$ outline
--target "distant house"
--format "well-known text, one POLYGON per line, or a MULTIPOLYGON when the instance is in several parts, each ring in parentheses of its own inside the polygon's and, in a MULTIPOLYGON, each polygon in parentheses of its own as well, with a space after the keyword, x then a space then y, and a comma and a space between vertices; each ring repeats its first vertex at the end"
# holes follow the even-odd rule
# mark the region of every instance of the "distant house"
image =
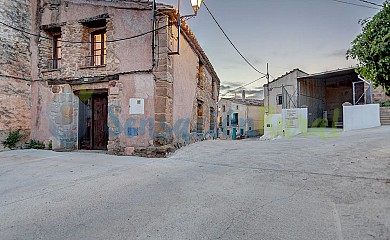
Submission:
POLYGON ((219 138, 224 139, 236 139, 252 137, 256 137, 262 135, 264 131, 264 104, 263 100, 255 99, 248 99, 244 98, 223 98, 219 101, 218 106, 218 134, 219 138))
POLYGON ((295 69, 287 73, 282 76, 275 79, 269 83, 269 88, 267 84, 264 85, 264 104, 266 108, 269 107, 268 112, 272 114, 280 114, 282 111, 282 109, 294 108, 298 107, 297 95, 298 85, 298 78, 304 76, 309 75, 303 71, 299 69, 295 69))
POLYGON ((309 127, 316 127, 320 126, 327 127, 343 127, 343 104, 346 103, 353 105, 359 105, 369 103, 379 103, 388 99, 381 88, 370 88, 370 83, 359 77, 354 68, 346 68, 313 74, 308 74, 298 69, 295 69, 269 83, 264 85, 265 97, 265 107, 268 112, 272 114, 278 114, 283 109, 299 108, 304 107, 308 108, 308 123, 309 127))

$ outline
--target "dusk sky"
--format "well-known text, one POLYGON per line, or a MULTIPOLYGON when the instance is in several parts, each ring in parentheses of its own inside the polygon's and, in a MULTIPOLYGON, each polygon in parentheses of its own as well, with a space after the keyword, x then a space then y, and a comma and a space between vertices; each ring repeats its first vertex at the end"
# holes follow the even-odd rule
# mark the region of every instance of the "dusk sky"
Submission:
MULTIPOLYGON (((269 63, 270 74, 276 78, 295 68, 298 68, 308 73, 315 73, 340 68, 349 67, 357 63, 351 60, 346 60, 345 53, 355 38, 361 31, 359 20, 375 15, 380 10, 345 4, 332 0, 243 0, 239 1, 229 0, 207 0, 206 3, 227 34, 242 53, 259 71, 266 72, 266 63, 269 63)), ((221 95, 228 89, 232 89, 250 82, 262 76, 248 66, 232 47, 214 22, 207 10, 202 6, 196 18, 190 19, 188 23, 211 61, 221 80, 221 95)), ((193 11, 190 6, 190 0, 182 0, 182 14, 189 14, 193 11)), ((262 86, 267 81, 263 79, 247 87, 246 90, 255 90, 262 86)), ((375 6, 366 4, 357 0, 343 0, 343 1, 375 8, 375 6)), ((177 6, 177 0, 162 0, 167 3, 177 6)), ((382 0, 372 0, 371 2, 382 4, 382 0)))

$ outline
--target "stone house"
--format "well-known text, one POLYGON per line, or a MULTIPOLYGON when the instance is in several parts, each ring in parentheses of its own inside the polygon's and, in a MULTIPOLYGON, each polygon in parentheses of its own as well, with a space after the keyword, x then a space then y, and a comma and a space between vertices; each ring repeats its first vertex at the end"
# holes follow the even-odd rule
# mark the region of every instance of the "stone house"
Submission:
POLYGON ((30 42, 32 78, 38 80, 31 83, 31 139, 42 141, 48 144, 51 140, 53 149, 85 149, 108 150, 110 154, 149 156, 163 157, 180 146, 196 141, 214 137, 216 132, 215 118, 220 85, 220 81, 209 60, 186 23, 182 24, 180 37, 176 26, 177 18, 176 9, 172 6, 158 3, 156 14, 153 18, 151 1, 128 0, 124 1, 110 1, 52 0, 50 1, 31 1, 32 24, 30 29, 40 37, 32 36, 30 42), (181 41, 180 54, 175 54, 179 36, 181 41))
MULTIPOLYGON (((0 141, 3 141, 8 135, 11 130, 20 129, 28 137, 30 133, 31 105, 31 96, 30 92, 31 82, 31 58, 29 49, 30 43, 30 38, 21 32, 10 29, 6 25, 17 28, 24 29, 30 29, 31 21, 30 5, 28 1, 22 0, 14 0, 12 1, 2 1, 2 5, 0 8, 0 35, 1 42, 0 49, 0 141)), ((3 146, 0 143, 0 148, 3 146)))
POLYGON ((218 137, 221 139, 238 139, 252 137, 258 137, 264 133, 264 104, 263 100, 255 99, 251 99, 245 98, 245 93, 243 93, 243 98, 222 98, 218 103, 218 137))

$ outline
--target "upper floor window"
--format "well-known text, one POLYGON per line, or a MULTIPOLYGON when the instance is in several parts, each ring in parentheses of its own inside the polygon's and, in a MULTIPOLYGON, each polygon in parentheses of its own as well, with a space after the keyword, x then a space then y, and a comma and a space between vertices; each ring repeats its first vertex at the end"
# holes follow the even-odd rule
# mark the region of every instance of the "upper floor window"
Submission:
POLYGON ((215 86, 216 88, 215 84, 216 84, 214 80, 212 82, 212 99, 214 99, 215 101, 216 97, 216 93, 215 86))
POLYGON ((106 63, 106 30, 103 30, 92 33, 92 64, 90 65, 94 66, 105 65, 106 63))
POLYGON ((203 78, 204 71, 204 67, 200 60, 199 61, 198 77, 198 79, 197 84, 199 88, 203 89, 204 81, 204 76, 203 78))
POLYGON ((53 49, 51 62, 48 64, 50 65, 52 69, 58 69, 61 67, 62 51, 62 39, 60 34, 58 34, 53 36, 53 49))
POLYGON ((278 105, 282 105, 283 103, 283 96, 281 95, 277 95, 277 100, 276 98, 277 104, 278 105))

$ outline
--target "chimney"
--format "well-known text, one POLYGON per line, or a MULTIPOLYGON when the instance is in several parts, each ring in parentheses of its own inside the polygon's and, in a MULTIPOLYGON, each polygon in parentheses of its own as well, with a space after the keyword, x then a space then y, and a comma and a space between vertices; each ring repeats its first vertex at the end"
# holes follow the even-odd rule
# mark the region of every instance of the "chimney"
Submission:
POLYGON ((245 94, 245 90, 242 90, 242 100, 245 100, 246 98, 245 94))

